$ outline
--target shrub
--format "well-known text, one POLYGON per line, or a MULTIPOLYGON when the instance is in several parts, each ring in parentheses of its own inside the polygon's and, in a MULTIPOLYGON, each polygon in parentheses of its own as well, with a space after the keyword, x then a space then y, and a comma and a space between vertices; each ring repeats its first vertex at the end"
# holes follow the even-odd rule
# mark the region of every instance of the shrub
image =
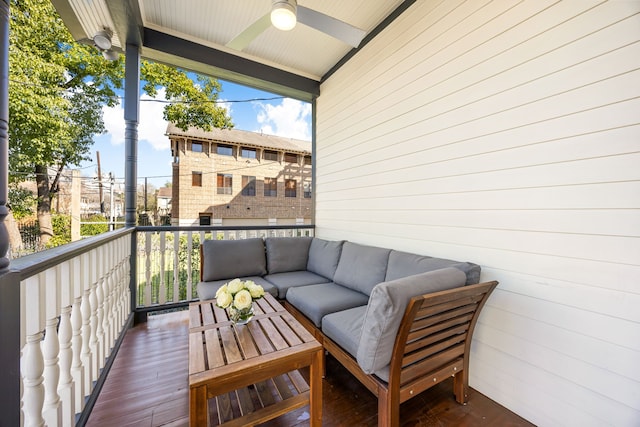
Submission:
POLYGON ((62 245, 71 242, 71 218, 69 215, 55 214, 51 217, 52 221, 52 225, 54 234, 47 244, 47 247, 50 248, 62 245))
POLYGON ((99 215, 93 215, 88 218, 82 221, 85 222, 91 222, 91 224, 85 223, 81 224, 81 236, 93 236, 108 232, 109 228, 108 224, 108 220, 105 216, 99 215))

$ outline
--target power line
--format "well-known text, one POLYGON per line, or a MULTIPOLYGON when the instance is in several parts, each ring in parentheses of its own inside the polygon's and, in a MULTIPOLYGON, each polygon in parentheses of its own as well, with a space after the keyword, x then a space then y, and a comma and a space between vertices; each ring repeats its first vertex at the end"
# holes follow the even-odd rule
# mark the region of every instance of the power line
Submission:
MULTIPOLYGON (((252 98, 237 100, 225 100, 221 99, 211 100, 174 100, 152 99, 140 99, 140 102, 153 102, 167 104, 208 104, 212 103, 216 104, 237 103, 245 103, 263 101, 268 101, 285 99, 285 96, 275 96, 271 97, 252 98)), ((10 82, 21 85, 35 87, 47 90, 54 90, 62 93, 71 94, 77 94, 73 90, 69 89, 42 86, 35 83, 25 82, 9 79, 10 82)), ((112 100, 123 100, 126 98, 120 96, 107 97, 112 100)), ((90 97, 104 97, 96 94, 85 94, 83 95, 90 97)))

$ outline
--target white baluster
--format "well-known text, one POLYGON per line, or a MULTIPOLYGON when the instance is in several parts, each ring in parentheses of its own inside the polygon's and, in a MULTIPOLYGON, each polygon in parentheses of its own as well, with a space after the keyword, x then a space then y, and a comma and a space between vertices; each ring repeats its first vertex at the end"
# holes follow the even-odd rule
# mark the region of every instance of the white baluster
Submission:
POLYGON ((45 334, 44 340, 42 343, 42 350, 44 365, 44 369, 43 373, 44 381, 45 398, 42 412, 45 422, 49 426, 57 426, 62 424, 60 398, 58 394, 59 377, 60 379, 59 354, 60 349, 57 330, 58 322, 58 318, 53 318, 46 321, 45 334))
MULTIPOLYGON (((104 297, 103 278, 99 277, 95 287, 96 303, 96 354, 97 368, 98 372, 103 368, 105 359, 105 337, 103 325, 104 319, 104 297)), ((102 274, 104 270, 100 269, 99 273, 102 274)))
POLYGON ((180 286, 179 285, 179 248, 180 234, 177 230, 174 234, 174 240, 173 263, 173 295, 174 293, 173 300, 174 303, 180 301, 179 290, 180 286))
POLYGON ((192 299, 192 287, 193 289, 192 280, 192 254, 193 242, 192 231, 188 231, 187 234, 187 273, 186 296, 186 300, 189 301, 192 299))
MULTIPOLYGON (((130 311, 131 299, 129 282, 130 270, 130 263, 127 261, 122 264, 120 276, 120 290, 121 298, 120 302, 121 308, 121 319, 119 326, 119 332, 126 321, 130 311)), ((131 253, 130 256, 134 256, 131 253)))
MULTIPOLYGON (((105 297, 104 310, 104 319, 103 328, 105 332, 106 351, 107 357, 111 352, 112 347, 113 349, 114 338, 113 325, 114 321, 113 298, 113 285, 114 271, 112 266, 104 282, 104 293, 105 297)), ((111 256, 109 261, 113 262, 113 258, 111 256)))
POLYGON ((126 287, 128 287, 128 284, 125 280, 125 274, 127 261, 125 262, 121 262, 118 269, 117 276, 117 299, 118 321, 116 330, 119 334, 128 314, 127 308, 130 303, 126 296, 126 287))
POLYGON ((98 366, 98 342, 97 333, 98 321, 97 314, 98 308, 97 293, 96 291, 97 283, 94 282, 90 289, 89 295, 90 311, 90 334, 89 341, 90 345, 89 347, 91 362, 91 370, 90 374, 92 382, 97 380, 99 367, 98 366))
POLYGON ((109 328, 110 340, 109 340, 111 348, 112 348, 117 337, 116 328, 118 321, 117 296, 117 277, 119 265, 119 261, 118 254, 119 256, 118 241, 113 246, 112 255, 114 264, 112 267, 108 284, 109 284, 109 323, 108 321, 109 328))
POLYGON ((120 252, 119 245, 115 245, 115 250, 114 255, 116 260, 111 274, 110 293, 111 302, 110 303, 111 316, 110 323, 110 328, 112 336, 112 346, 117 336, 117 326, 119 323, 120 314, 119 309, 119 289, 118 276, 120 268, 120 263, 119 256, 120 252))
MULTIPOLYGON (((151 242, 152 234, 150 233, 145 233, 145 245, 144 249, 145 267, 145 276, 144 299, 144 306, 150 306, 152 302, 152 288, 151 283, 152 279, 151 272, 151 263, 152 253, 151 248, 152 240, 151 242)), ((138 303, 140 300, 138 297, 138 303)))
POLYGON ((74 259, 64 262, 59 265, 60 300, 59 315, 60 321, 58 329, 59 349, 59 364, 60 374, 57 392, 59 396, 62 425, 70 426, 74 424, 75 402, 73 378, 71 374, 72 357, 72 335, 71 316, 72 306, 76 289, 75 287, 78 280, 73 273, 74 259))
POLYGON ((37 333, 26 337, 26 343, 23 350, 23 357, 21 365, 21 371, 23 379, 23 403, 24 425, 27 427, 45 426, 45 421, 42 415, 42 411, 44 400, 44 392, 43 379, 44 363, 40 345, 43 335, 41 331, 37 333))
POLYGON ((165 232, 160 232, 160 249, 159 253, 160 257, 160 270, 159 293, 159 304, 165 304, 167 301, 166 289, 165 278, 165 268, 166 246, 166 236, 165 232))
POLYGON ((76 297, 71 309, 71 322, 72 334, 71 345, 72 353, 71 374, 73 379, 74 397, 74 412, 80 412, 84 402, 84 372, 82 364, 81 353, 83 345, 82 330, 82 318, 81 307, 82 297, 76 297))
POLYGON ((121 280, 122 272, 124 267, 122 262, 119 262, 114 276, 114 322, 113 327, 116 338, 119 332, 123 317, 124 313, 123 314, 122 300, 123 296, 122 279, 121 280))
POLYGON ((116 337, 118 336, 125 314, 123 305, 124 293, 123 273, 124 269, 124 263, 120 262, 118 266, 116 273, 114 287, 115 285, 114 293, 115 299, 114 303, 117 314, 114 329, 116 337))
POLYGON ((121 259, 122 251, 120 242, 118 242, 115 249, 115 253, 117 261, 113 271, 112 282, 112 316, 111 327, 113 336, 113 340, 117 339, 121 317, 120 298, 120 286, 119 277, 122 263, 121 259))
POLYGON ((71 307, 69 306, 62 309, 59 331, 60 349, 60 380, 58 388, 61 404, 61 413, 62 425, 69 426, 74 425, 75 417, 75 401, 73 377, 71 373, 72 357, 72 330, 70 316, 71 318, 71 307))
MULTIPOLYGON (((86 289, 83 293, 81 306, 82 322, 82 348, 81 357, 83 368, 83 379, 84 377, 83 391, 84 395, 88 395, 90 393, 92 385, 92 360, 90 344, 91 336, 91 314, 90 293, 90 289, 86 289)), ((85 399, 83 395, 81 399, 85 399)))

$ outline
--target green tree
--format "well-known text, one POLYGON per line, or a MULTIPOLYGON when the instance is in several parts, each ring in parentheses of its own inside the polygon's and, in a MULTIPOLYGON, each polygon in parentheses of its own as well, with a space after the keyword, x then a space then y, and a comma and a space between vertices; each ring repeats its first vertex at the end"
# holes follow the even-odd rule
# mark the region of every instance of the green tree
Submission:
MULTIPOLYGON (((117 90, 123 88, 124 64, 122 57, 115 61, 106 60, 95 47, 75 42, 49 0, 11 0, 9 69, 10 151, 10 179, 13 185, 26 179, 35 178, 38 190, 37 208, 42 244, 46 244, 53 234, 51 219, 51 198, 57 189, 60 175, 65 167, 76 165, 89 157, 94 135, 105 132, 102 116, 102 105, 113 106, 118 103, 117 90), (54 180, 49 179, 50 171, 55 171, 54 180)), ((216 79, 201 76, 195 83, 185 71, 150 62, 143 61, 141 67, 144 92, 155 97, 159 87, 166 87, 167 98, 171 103, 165 107, 164 117, 184 129, 194 125, 209 131, 212 127, 231 128, 233 124, 225 109, 215 104, 221 87, 216 79)))

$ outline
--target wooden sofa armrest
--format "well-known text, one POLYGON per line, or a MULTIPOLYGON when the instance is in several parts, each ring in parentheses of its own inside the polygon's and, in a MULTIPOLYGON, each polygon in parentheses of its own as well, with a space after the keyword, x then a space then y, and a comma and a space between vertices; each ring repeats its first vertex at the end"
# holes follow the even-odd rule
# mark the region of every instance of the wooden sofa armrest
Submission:
POLYGON ((468 396, 468 379, 469 357, 472 336, 480 311, 499 282, 493 281, 414 297, 410 300, 396 338, 390 368, 388 388, 390 396, 396 396, 399 403, 454 375, 454 393, 459 403, 465 403, 468 396))
POLYGON ((287 303, 287 308, 308 329, 312 330, 326 350, 330 353, 378 398, 378 426, 399 426, 399 404, 429 388, 453 376, 454 380, 454 392, 457 402, 465 404, 468 394, 468 377, 469 357, 472 334, 481 310, 493 290, 498 284, 497 280, 413 297, 407 307, 396 337, 389 369, 389 379, 387 383, 375 375, 369 375, 362 371, 355 358, 319 331, 304 315, 287 303))

